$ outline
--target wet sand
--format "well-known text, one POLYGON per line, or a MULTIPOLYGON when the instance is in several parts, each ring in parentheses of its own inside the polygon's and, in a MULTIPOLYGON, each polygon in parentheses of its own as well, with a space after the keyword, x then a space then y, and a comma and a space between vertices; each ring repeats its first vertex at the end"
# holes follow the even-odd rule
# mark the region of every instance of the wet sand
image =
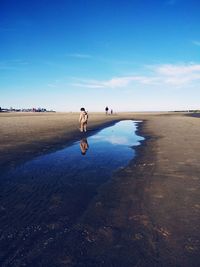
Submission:
POLYGON ((123 266, 192 266, 200 266, 200 223, 200 166, 199 162, 200 156, 200 119, 178 115, 161 115, 149 117, 141 130, 144 135, 150 136, 146 143, 139 151, 140 156, 137 160, 130 163, 129 167, 116 174, 112 181, 104 186, 99 193, 98 197, 93 202, 75 231, 79 233, 79 239, 72 239, 76 242, 77 259, 72 258, 72 262, 84 262, 87 258, 87 266, 123 266))
MULTIPOLYGON (((200 118, 175 113, 155 114, 124 113, 107 117, 103 114, 91 114, 89 127, 91 131, 115 120, 119 120, 123 118, 145 120, 139 132, 148 139, 138 150, 138 157, 125 169, 115 173, 113 179, 101 187, 98 194, 84 214, 77 222, 72 229, 62 236, 57 236, 49 247, 48 252, 44 249, 39 252, 28 252, 27 257, 28 266, 33 266, 37 262, 41 266, 82 266, 179 266, 187 267, 200 266, 200 192, 200 118)), ((21 114, 17 117, 13 114, 0 114, 1 129, 0 158, 6 165, 8 161, 16 162, 17 157, 31 156, 35 153, 41 153, 64 141, 68 141, 81 138, 77 128, 77 114, 66 114, 43 114, 31 115, 21 114)))

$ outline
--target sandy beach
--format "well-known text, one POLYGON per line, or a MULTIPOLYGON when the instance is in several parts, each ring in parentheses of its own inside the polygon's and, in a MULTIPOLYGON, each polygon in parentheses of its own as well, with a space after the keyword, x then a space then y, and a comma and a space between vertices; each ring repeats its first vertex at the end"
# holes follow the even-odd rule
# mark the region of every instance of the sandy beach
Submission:
MULTIPOLYGON (((79 130, 79 125, 78 121, 79 117, 79 113, 0 113, 0 137, 1 135, 0 144, 0 161, 1 166, 10 163, 14 164, 16 160, 25 159, 34 155, 40 154, 60 146, 62 143, 71 142, 75 140, 79 140, 81 138, 81 134, 79 130)), ((122 113, 105 116, 105 113, 91 113, 89 115, 88 134, 93 134, 93 132, 110 123, 116 121, 123 119, 131 119, 135 116, 131 113, 122 113)), ((137 119, 143 118, 143 113, 137 115, 137 119)), ((145 117, 149 117, 148 113, 145 117)))
MULTIPOLYGON (((143 120, 143 123, 139 130, 140 134, 147 138, 144 144, 138 148, 138 156, 126 168, 114 174, 113 179, 101 187, 98 194, 73 229, 71 235, 66 239, 58 239, 52 247, 52 252, 58 244, 62 244, 57 259, 50 255, 46 256, 47 262, 54 262, 54 266, 172 266, 191 267, 200 265, 199 255, 200 251, 200 182, 200 119, 181 113, 124 113, 109 115, 98 113, 89 114, 88 134, 112 122, 124 119, 143 120), (87 265, 83 264, 87 258, 87 265)), ((45 153, 60 146, 64 143, 69 143, 82 137, 78 127, 78 113, 48 113, 44 114, 24 113, 0 113, 0 155, 1 167, 13 165, 39 154, 45 153)))

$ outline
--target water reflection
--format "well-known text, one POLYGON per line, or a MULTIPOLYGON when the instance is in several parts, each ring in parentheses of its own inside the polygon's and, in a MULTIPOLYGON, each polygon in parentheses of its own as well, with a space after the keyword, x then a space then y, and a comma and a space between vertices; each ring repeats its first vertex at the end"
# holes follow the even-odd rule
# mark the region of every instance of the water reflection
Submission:
POLYGON ((82 155, 86 155, 87 149, 88 151, 89 145, 87 139, 88 138, 82 138, 80 142, 80 146, 81 152, 82 155))
POLYGON ((133 121, 122 121, 112 126, 114 127, 109 127, 101 131, 96 135, 92 136, 90 139, 95 143, 102 142, 106 142, 108 146, 109 145, 131 146, 135 146, 139 145, 141 140, 143 140, 143 138, 135 134, 133 134, 137 129, 137 124, 141 121, 137 121, 137 123, 133 123, 133 121))

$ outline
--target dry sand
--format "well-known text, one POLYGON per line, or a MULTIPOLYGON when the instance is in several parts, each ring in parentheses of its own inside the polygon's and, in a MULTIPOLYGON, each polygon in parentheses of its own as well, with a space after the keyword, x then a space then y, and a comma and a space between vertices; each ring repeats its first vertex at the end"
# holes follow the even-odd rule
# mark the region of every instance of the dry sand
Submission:
MULTIPOLYGON (((136 161, 131 162, 127 168, 117 173, 110 182, 104 185, 88 209, 78 223, 70 240, 70 248, 66 250, 69 245, 69 240, 61 240, 65 251, 60 250, 59 264, 54 266, 167 266, 195 267, 200 266, 200 192, 200 118, 177 113, 155 114, 126 113, 110 116, 102 114, 91 114, 89 118, 89 126, 90 130, 94 129, 114 120, 119 120, 123 118, 145 120, 140 132, 148 138, 145 144, 139 148, 136 161)), ((16 156, 29 156, 43 150, 47 150, 60 142, 74 140, 80 138, 77 121, 79 114, 59 114, 0 114, 0 134, 1 138, 0 145, 0 159, 5 165, 9 161, 16 162, 16 156)), ((49 260, 53 262, 56 260, 49 255, 49 260)))

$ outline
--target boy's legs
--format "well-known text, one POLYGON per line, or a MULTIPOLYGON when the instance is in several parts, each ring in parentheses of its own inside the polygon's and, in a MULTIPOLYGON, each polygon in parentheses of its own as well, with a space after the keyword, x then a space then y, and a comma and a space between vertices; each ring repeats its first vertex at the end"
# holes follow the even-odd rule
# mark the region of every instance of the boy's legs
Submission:
POLYGON ((85 132, 87 131, 87 123, 84 123, 83 126, 84 133, 85 132))
POLYGON ((81 123, 80 126, 80 131, 83 132, 84 130, 84 123, 81 123))

